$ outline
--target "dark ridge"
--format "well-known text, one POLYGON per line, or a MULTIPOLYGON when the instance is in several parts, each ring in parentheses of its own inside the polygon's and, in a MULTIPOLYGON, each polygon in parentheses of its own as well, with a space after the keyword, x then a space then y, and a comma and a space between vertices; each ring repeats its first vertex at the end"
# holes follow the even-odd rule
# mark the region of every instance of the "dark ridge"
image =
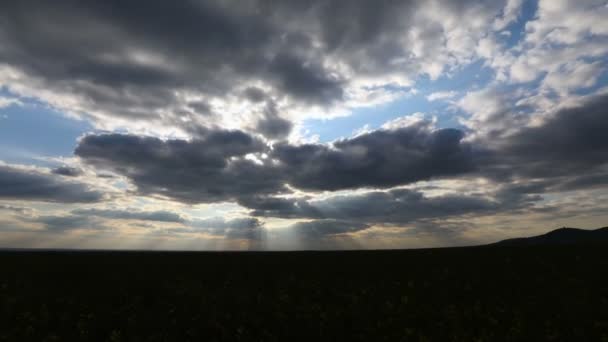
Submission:
POLYGON ((608 227, 605 227, 593 230, 584 229, 563 227, 538 236, 515 238, 503 240, 489 245, 492 246, 519 246, 542 245, 559 245, 582 244, 591 244, 608 243, 608 227))

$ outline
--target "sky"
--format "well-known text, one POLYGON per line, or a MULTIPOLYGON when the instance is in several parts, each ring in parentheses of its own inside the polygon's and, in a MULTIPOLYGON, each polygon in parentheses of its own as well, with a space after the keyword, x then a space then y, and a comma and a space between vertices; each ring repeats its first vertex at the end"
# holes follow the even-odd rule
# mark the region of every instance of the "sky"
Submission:
POLYGON ((512 237, 536 235, 558 227, 598 228, 608 225, 608 0, 520 0, 382 1, 351 0, 273 1, 72 1, 14 0, 0 3, 0 247, 44 248, 186 250, 274 250, 415 248, 477 245, 512 237))

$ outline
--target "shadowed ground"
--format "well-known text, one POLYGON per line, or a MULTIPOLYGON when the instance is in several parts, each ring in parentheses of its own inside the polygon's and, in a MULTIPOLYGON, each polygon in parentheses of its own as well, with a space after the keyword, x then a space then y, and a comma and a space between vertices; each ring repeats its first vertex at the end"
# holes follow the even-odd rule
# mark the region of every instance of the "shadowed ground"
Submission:
POLYGON ((130 252, 0 252, 0 319, 3 323, 0 340, 47 341, 81 340, 120 341, 283 341, 287 340, 422 341, 510 341, 536 340, 608 341, 608 245, 579 245, 562 246, 502 246, 399 251, 234 253, 130 252))

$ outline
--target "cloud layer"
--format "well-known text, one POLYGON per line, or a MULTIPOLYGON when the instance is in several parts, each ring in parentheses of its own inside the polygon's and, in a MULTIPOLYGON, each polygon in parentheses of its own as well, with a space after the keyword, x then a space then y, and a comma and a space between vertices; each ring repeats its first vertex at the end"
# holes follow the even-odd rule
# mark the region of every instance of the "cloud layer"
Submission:
MULTIPOLYGON (((160 1, 133 2, 127 5, 115 0, 93 5, 69 0, 55 1, 52 6, 43 1, 30 0, 18 3, 5 3, 0 8, 3 23, 0 38, 0 62, 4 64, 5 75, 1 81, 21 95, 36 96, 65 111, 92 119, 100 128, 126 126, 160 132, 159 124, 184 131, 193 126, 209 126, 209 118, 222 125, 251 125, 263 115, 268 105, 276 105, 281 116, 299 117, 311 115, 310 107, 342 106, 361 102, 359 96, 375 96, 385 86, 409 87, 421 74, 437 78, 441 73, 473 58, 474 43, 501 13, 504 3, 462 0, 445 3, 422 1, 379 1, 372 5, 365 1, 310 1, 305 4, 252 1, 245 5, 211 0, 170 4, 160 1)), ((286 129, 286 122, 275 121, 259 124, 260 131, 272 137, 286 129)))
MULTIPOLYGON (((421 1, 316 0, 303 2, 201 0, 171 3, 165 1, 99 2, 25 0, 0 4, 0 111, 8 131, 32 123, 9 111, 18 110, 34 115, 46 109, 68 120, 84 120, 93 131, 81 131, 72 155, 31 155, 32 166, 15 165, 16 156, 29 158, 29 152, 0 147, 0 155, 13 158, 0 164, 0 207, 9 224, 59 233, 143 231, 150 236, 266 241, 289 231, 304 240, 342 239, 384 233, 391 238, 404 228, 440 234, 458 242, 461 227, 502 219, 583 212, 601 216, 603 207, 595 202, 603 198, 608 182, 608 95, 606 74, 608 55, 608 7, 604 1, 495 0, 421 1)), ((52 136, 52 124, 35 131, 52 136)))
POLYGON ((83 183, 73 182, 67 181, 55 175, 36 170, 7 165, 0 164, 0 199, 22 200, 52 202, 69 203, 83 203, 98 202, 103 199, 103 193, 93 189, 89 186, 83 183))

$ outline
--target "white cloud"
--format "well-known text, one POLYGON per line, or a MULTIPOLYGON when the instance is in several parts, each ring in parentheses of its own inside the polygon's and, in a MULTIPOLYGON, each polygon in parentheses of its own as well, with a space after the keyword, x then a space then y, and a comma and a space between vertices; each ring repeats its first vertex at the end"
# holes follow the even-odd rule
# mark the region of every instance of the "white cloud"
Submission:
MULTIPOLYGON (((8 107, 15 105, 20 106, 24 105, 23 104, 18 98, 15 98, 0 96, 0 109, 8 107)), ((5 114, 4 116, 0 116, 0 118, 6 118, 5 114)))
POLYGON ((517 19, 521 12, 521 8, 523 4, 523 0, 508 0, 503 10, 503 15, 495 19, 493 23, 493 30, 498 31, 505 29, 508 25, 517 20, 517 19))
POLYGON ((554 90, 563 96, 567 96, 569 92, 582 88, 587 88, 595 85, 602 70, 603 70, 602 63, 598 62, 591 63, 587 63, 580 61, 571 62, 565 63, 562 67, 547 75, 543 82, 542 86, 549 88, 554 90))
MULTIPOLYGON (((380 128, 390 130, 397 129, 412 126, 423 123, 428 121, 425 114, 421 112, 417 112, 415 113, 399 117, 386 122, 380 128)), ((436 121, 435 116, 430 123, 434 125, 436 121)))
POLYGON ((432 101, 448 99, 455 97, 458 93, 459 92, 453 91, 439 91, 441 92, 436 92, 432 93, 426 97, 428 101, 432 101))

